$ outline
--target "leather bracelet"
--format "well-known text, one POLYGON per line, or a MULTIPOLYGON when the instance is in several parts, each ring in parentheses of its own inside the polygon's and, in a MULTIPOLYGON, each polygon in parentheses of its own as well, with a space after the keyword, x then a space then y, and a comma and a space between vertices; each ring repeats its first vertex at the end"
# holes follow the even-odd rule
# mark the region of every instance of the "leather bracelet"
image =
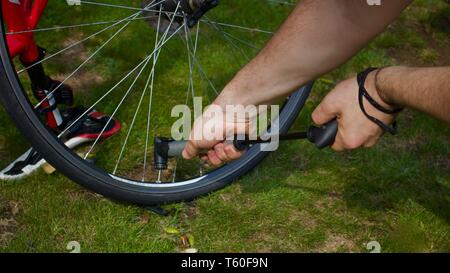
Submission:
POLYGON ((359 104, 362 111, 367 118, 376 124, 380 127, 385 131, 390 133, 394 136, 397 132, 397 124, 395 120, 391 126, 368 114, 364 106, 364 98, 375 108, 380 111, 386 114, 394 115, 403 110, 401 109, 397 109, 393 110, 387 109, 382 106, 372 98, 368 92, 365 87, 365 82, 369 74, 378 68, 369 68, 362 72, 357 75, 357 81, 359 88, 359 104))

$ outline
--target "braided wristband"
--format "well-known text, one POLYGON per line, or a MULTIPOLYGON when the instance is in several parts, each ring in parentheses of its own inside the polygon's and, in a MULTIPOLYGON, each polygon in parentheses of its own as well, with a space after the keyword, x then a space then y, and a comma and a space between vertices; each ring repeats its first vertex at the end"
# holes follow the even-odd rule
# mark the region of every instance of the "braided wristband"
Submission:
POLYGON ((369 68, 362 72, 357 75, 357 80, 359 88, 359 104, 362 111, 367 118, 376 124, 380 127, 385 131, 390 133, 394 136, 397 132, 397 124, 395 121, 391 126, 368 114, 364 106, 364 98, 374 107, 378 110, 386 114, 394 115, 403 110, 401 109, 391 110, 387 109, 382 106, 371 97, 365 87, 365 82, 369 74, 378 68, 369 68))

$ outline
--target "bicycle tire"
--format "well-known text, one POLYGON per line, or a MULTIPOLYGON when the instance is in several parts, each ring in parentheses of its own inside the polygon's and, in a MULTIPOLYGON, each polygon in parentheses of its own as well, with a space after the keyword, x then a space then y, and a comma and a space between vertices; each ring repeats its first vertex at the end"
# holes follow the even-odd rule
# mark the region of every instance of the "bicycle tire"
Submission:
MULTIPOLYGON (((132 180, 114 176, 98 168, 93 164, 82 159, 64 145, 42 122, 34 110, 28 98, 25 93, 8 53, 4 23, 2 18, 0 33, 2 38, 0 42, 0 57, 1 61, 0 70, 0 100, 9 115, 22 134, 41 155, 54 167, 63 174, 83 187, 112 199, 146 206, 163 204, 184 201, 188 201, 223 188, 253 169, 267 156, 268 152, 261 151, 259 144, 253 147, 239 160, 224 166, 204 176, 180 183, 170 184, 144 184, 132 180)), ((287 100, 280 113, 280 133, 287 132, 303 107, 311 91, 313 82, 302 87, 287 100)))

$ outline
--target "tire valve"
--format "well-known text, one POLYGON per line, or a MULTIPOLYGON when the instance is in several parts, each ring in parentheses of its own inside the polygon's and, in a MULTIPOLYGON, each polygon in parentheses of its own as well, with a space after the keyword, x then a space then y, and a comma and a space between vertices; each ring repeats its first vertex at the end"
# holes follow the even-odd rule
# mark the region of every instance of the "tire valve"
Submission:
POLYGON ((162 173, 162 170, 158 170, 158 177, 156 182, 159 183, 163 182, 161 180, 162 173))
POLYGON ((162 182, 161 177, 162 179, 162 172, 168 169, 168 161, 171 156, 169 156, 169 145, 170 140, 168 139, 156 137, 154 140, 154 168, 158 173, 158 175, 156 183, 160 183, 162 182))

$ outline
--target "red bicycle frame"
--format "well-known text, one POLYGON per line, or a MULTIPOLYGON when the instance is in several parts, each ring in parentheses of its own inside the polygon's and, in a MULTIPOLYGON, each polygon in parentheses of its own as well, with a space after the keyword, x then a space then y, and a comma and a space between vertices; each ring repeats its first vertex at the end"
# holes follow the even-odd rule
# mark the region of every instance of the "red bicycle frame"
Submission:
MULTIPOLYGON (((32 64, 39 61, 42 53, 35 41, 33 32, 38 24, 49 0, 1 0, 2 6, 3 17, 5 21, 8 33, 6 39, 11 59, 19 56, 22 64, 32 64)), ((32 81, 40 84, 42 89, 46 86, 48 81, 43 68, 39 65, 27 71, 32 81)), ((62 120, 58 109, 56 108, 46 113, 48 127, 55 128, 61 124, 62 120)), ((51 96, 42 102, 42 107, 47 108, 54 106, 56 107, 56 103, 51 96)))
POLYGON ((7 28, 8 33, 6 38, 11 58, 18 56, 20 56, 21 60, 28 63, 36 61, 39 57, 40 53, 35 41, 32 30, 36 28, 48 2, 48 0, 2 0, 2 9, 7 28))

